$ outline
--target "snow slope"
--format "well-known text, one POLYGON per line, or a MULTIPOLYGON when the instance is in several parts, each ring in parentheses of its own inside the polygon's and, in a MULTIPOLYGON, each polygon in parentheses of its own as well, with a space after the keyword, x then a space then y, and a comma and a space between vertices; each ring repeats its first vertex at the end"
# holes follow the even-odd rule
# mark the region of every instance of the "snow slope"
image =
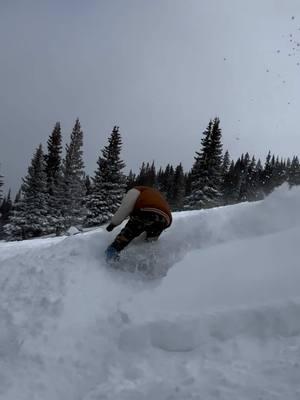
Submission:
POLYGON ((0 399, 11 400, 125 400, 250 399, 300 399, 300 245, 300 187, 292 190, 282 187, 264 201, 203 211, 177 213, 171 228, 165 232, 157 243, 147 244, 140 242, 133 244, 123 256, 123 265, 132 270, 141 265, 154 269, 157 279, 149 279, 148 275, 111 270, 104 265, 103 252, 116 233, 109 234, 101 228, 87 233, 64 238, 42 239, 11 243, 0 243, 0 399))

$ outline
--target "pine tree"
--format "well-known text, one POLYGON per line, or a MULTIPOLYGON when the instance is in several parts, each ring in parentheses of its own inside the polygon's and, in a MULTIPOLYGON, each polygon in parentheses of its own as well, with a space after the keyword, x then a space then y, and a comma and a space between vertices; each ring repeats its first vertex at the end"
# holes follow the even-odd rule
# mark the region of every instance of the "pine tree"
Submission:
POLYGON ((223 203, 226 205, 230 204, 234 204, 238 202, 240 197, 241 177, 241 160, 240 158, 235 162, 232 160, 228 171, 224 178, 223 189, 223 203))
POLYGON ((221 196, 222 174, 222 167, 223 157, 222 150, 223 146, 221 141, 222 137, 220 126, 220 122, 219 118, 215 118, 213 122, 212 132, 211 136, 210 155, 210 178, 211 188, 206 192, 212 194, 210 199, 209 206, 215 206, 220 205, 221 196))
POLYGON ((11 209, 8 222, 3 226, 3 233, 4 239, 9 241, 12 240, 21 240, 26 238, 22 234, 23 232, 22 227, 23 219, 22 217, 25 213, 25 204, 23 200, 23 196, 21 187, 16 196, 11 209))
POLYGON ((196 152, 195 161, 192 170, 192 192, 187 201, 187 207, 193 209, 216 206, 220 204, 222 195, 221 191, 222 187, 222 155, 221 130, 219 126, 220 120, 216 117, 214 121, 210 121, 207 128, 203 133, 204 136, 201 141, 202 147, 201 152, 196 152))
POLYGON ((257 168, 257 164, 254 156, 253 156, 250 163, 248 165, 247 169, 247 173, 245 179, 243 196, 241 196, 241 201, 255 201, 260 199, 261 197, 261 192, 259 186, 259 174, 257 168))
POLYGON ((225 201, 226 193, 226 181, 229 171, 231 162, 230 161, 230 156, 228 150, 227 150, 224 155, 222 162, 221 170, 222 180, 221 185, 222 203, 223 205, 226 204, 226 199, 225 201))
POLYGON ((25 239, 42 235, 48 233, 48 203, 47 182, 47 178, 45 170, 45 159, 41 144, 35 152, 28 170, 27 177, 23 178, 22 191, 22 196, 18 202, 13 208, 12 212, 9 218, 9 223, 3 227, 9 239, 25 239))
POLYGON ((221 168, 222 176, 225 176, 226 173, 228 173, 230 166, 230 155, 228 151, 227 149, 223 157, 222 164, 221 168))
POLYGON ((88 226, 95 226, 107 222, 116 211, 120 204, 124 194, 126 186, 126 178, 122 171, 126 164, 120 159, 122 144, 121 136, 119 132, 119 127, 115 126, 108 140, 108 145, 100 152, 102 153, 97 162, 98 168, 95 172, 95 176, 93 179, 93 191, 87 201, 87 207, 88 211, 85 223, 88 226))
POLYGON ((288 174, 287 161, 282 159, 281 162, 281 184, 284 184, 282 183, 287 182, 288 178, 288 174))
POLYGON ((59 122, 57 122, 47 142, 47 147, 48 151, 45 157, 45 162, 46 166, 45 169, 47 177, 47 189, 49 196, 48 204, 49 214, 48 218, 49 222, 49 231, 58 233, 63 230, 63 219, 61 207, 57 206, 61 204, 61 197, 63 189, 62 186, 62 163, 61 159, 62 147, 62 142, 61 127, 59 122))
POLYGON ((7 223, 9 219, 9 217, 12 207, 11 195, 11 191, 9 188, 9 191, 6 197, 4 197, 2 204, 0 208, 1 220, 3 225, 7 223))
POLYGON ((85 196, 89 196, 92 192, 92 186, 91 181, 89 175, 86 175, 85 180, 85 196))
POLYGON ((144 161, 141 166, 139 174, 136 179, 136 185, 140 186, 144 186, 155 187, 157 184, 156 170, 154 162, 154 160, 151 165, 148 161, 146 165, 144 161))
POLYGON ((185 178, 182 165, 181 162, 175 169, 173 185, 173 191, 171 205, 173 210, 176 211, 181 210, 183 209, 185 194, 185 178))
POLYGON ((3 183, 3 177, 0 173, 0 239, 2 239, 3 235, 3 228, 2 228, 4 224, 4 215, 5 201, 5 197, 3 200, 3 193, 2 189, 3 183))
POLYGON ((174 167, 170 164, 168 164, 165 171, 165 196, 168 202, 171 203, 173 198, 174 188, 174 180, 175 174, 174 167))
POLYGON ((269 195, 272 191, 274 188, 273 180, 274 160, 271 155, 271 154, 270 150, 267 155, 264 168, 261 176, 262 180, 261 182, 263 190, 265 194, 265 195, 269 195))
POLYGON ((286 164, 287 178, 288 180, 288 176, 291 165, 291 161, 290 158, 287 158, 286 164))
POLYGON ((264 170, 260 159, 259 158, 256 164, 255 173, 255 175, 257 191, 256 199, 258 200, 262 200, 264 197, 263 184, 262 186, 263 176, 264 170))
POLYGON ((158 189, 164 196, 167 200, 167 201, 171 203, 173 199, 174 187, 174 178, 175 174, 173 166, 171 164, 167 164, 167 165, 164 171, 163 171, 161 167, 158 173, 156 181, 156 185, 158 189))
POLYGON ((130 170, 128 175, 126 179, 126 192, 131 189, 135 186, 136 186, 136 175, 131 171, 133 170, 130 170))
POLYGON ((164 178, 164 173, 162 167, 160 167, 157 173, 156 180, 156 182, 158 190, 162 191, 162 189, 164 178))
POLYGON ((16 194, 14 201, 14 203, 18 203, 21 199, 22 195, 22 188, 20 188, 16 194))
POLYGON ((0 173, 0 205, 3 199, 3 192, 2 188, 4 184, 3 179, 3 177, 0 173))
POLYGON ((281 159, 280 161, 278 156, 277 155, 275 162, 274 161, 273 174, 273 182, 274 188, 279 186, 283 184, 287 179, 287 173, 285 165, 285 162, 281 159))
POLYGON ((290 187, 297 186, 295 185, 300 185, 300 167, 299 160, 297 156, 294 156, 291 163, 289 171, 288 182, 290 187))
POLYGON ((136 178, 136 185, 138 186, 142 186, 146 184, 147 174, 146 170, 146 166, 145 162, 143 162, 140 168, 140 170, 138 176, 136 178))
POLYGON ((185 173, 185 196, 186 198, 191 195, 192 187, 192 174, 190 170, 189 172, 185 173))
POLYGON ((61 174, 61 163, 62 143, 62 139, 60 123, 57 122, 47 142, 48 152, 45 157, 46 163, 46 170, 48 190, 49 194, 53 195, 59 183, 61 174))
POLYGON ((147 173, 147 177, 146 186, 155 187, 157 183, 156 174, 156 170, 154 162, 154 160, 151 165, 152 166, 148 165, 147 173))
POLYGON ((241 157, 240 168, 240 186, 239 201, 246 201, 248 200, 247 196, 248 194, 248 187, 249 179, 248 175, 249 171, 250 159, 249 153, 246 153, 244 157, 243 153, 241 157))
POLYGON ((1 202, 0 200, 0 226, 3 218, 3 208, 5 205, 5 196, 1 202))
POLYGON ((191 195, 187 199, 187 208, 191 209, 196 208, 196 209, 205 206, 205 201, 203 189, 208 185, 209 177, 209 172, 208 168, 209 162, 209 155, 211 142, 212 120, 210 120, 206 130, 203 132, 203 136, 201 143, 202 149, 198 152, 196 152, 195 160, 191 171, 191 195))
POLYGON ((84 171, 83 152, 82 148, 83 144, 83 132, 79 120, 77 118, 70 139, 70 144, 66 144, 66 154, 62 166, 62 181, 59 186, 58 192, 59 204, 62 213, 64 228, 66 229, 73 225, 74 226, 81 226, 84 220, 85 212, 83 205, 85 189, 84 184, 84 171))

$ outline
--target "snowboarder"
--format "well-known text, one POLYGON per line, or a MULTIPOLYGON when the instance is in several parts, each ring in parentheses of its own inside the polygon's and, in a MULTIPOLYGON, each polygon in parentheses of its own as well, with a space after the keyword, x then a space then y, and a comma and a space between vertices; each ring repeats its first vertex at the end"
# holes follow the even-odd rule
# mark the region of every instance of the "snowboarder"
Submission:
POLYGON ((106 229, 109 232, 124 221, 125 218, 129 216, 129 220, 126 225, 116 237, 112 244, 107 248, 105 253, 108 261, 111 260, 115 261, 119 259, 119 254, 131 241, 142 233, 146 231, 146 240, 157 240, 163 230, 169 227, 172 222, 172 216, 170 206, 159 191, 153 188, 145 186, 136 186, 128 191, 124 197, 120 206, 106 229))

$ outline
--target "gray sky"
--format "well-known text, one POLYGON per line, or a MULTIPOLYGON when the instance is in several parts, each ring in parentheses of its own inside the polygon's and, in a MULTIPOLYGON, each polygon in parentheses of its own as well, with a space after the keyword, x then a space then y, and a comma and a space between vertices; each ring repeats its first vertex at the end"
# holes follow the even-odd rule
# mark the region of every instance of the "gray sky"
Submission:
POLYGON ((220 116, 224 146, 234 158, 247 151, 264 159, 268 150, 285 157, 300 153, 299 109, 300 97, 300 0, 97 0, 80 1, 76 0, 0 0, 0 7, 0 161, 6 184, 16 190, 25 174, 34 150, 41 141, 45 145, 56 121, 61 121, 65 144, 69 139, 76 117, 80 118, 84 132, 84 147, 86 170, 91 175, 96 167, 96 161, 114 125, 119 125, 123 140, 123 156, 128 168, 137 172, 142 161, 155 161, 157 166, 182 162, 186 170, 191 167, 195 151, 199 149, 202 132, 206 127, 210 118, 220 116))

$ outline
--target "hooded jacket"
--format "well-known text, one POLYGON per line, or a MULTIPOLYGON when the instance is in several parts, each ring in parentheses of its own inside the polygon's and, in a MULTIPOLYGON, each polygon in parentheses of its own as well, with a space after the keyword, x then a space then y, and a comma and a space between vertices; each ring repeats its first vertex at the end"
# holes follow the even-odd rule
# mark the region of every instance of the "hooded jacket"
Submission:
POLYGON ((172 216, 171 211, 169 205, 162 195, 159 191, 153 188, 145 186, 136 186, 128 191, 124 197, 121 204, 119 208, 115 214, 112 218, 111 223, 116 226, 122 223, 125 218, 137 211, 153 212, 161 215, 165 218, 167 227, 171 226, 172 220, 172 216))

